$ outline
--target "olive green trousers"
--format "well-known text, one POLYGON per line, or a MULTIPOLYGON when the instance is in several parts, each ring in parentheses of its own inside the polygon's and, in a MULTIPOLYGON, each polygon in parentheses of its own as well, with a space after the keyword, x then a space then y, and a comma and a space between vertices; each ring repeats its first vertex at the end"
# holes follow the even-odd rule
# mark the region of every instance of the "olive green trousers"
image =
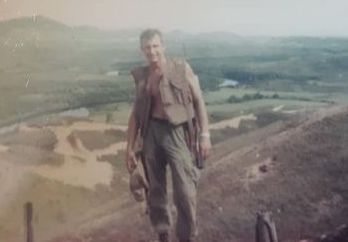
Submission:
POLYGON ((184 129, 183 125, 174 126, 166 121, 151 119, 148 128, 144 141, 144 150, 147 173, 149 182, 148 205, 149 213, 151 222, 154 228, 157 233, 170 232, 171 216, 168 204, 167 187, 166 168, 168 164, 170 168, 172 176, 173 192, 173 198, 177 212, 176 235, 181 240, 185 240, 192 239, 197 234, 196 217, 196 208, 197 184, 199 176, 199 172, 194 164, 192 155, 187 146, 184 129))

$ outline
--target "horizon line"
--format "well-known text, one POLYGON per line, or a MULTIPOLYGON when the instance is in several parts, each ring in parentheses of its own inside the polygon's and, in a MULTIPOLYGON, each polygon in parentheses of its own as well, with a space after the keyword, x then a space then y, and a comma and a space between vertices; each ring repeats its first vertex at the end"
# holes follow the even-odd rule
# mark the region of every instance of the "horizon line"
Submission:
MULTIPOLYGON (((158 28, 162 33, 181 32, 187 34, 191 34, 195 35, 204 34, 220 33, 233 34, 239 37, 253 38, 259 37, 259 38, 263 37, 270 38, 329 38, 348 39, 348 34, 336 35, 332 35, 328 34, 324 35, 318 35, 310 34, 306 35, 302 34, 290 34, 286 35, 282 34, 260 34, 256 35, 246 34, 242 34, 226 30, 219 30, 201 31, 199 32, 195 31, 191 31, 180 29, 171 29, 163 30, 158 28)), ((89 27, 97 29, 101 31, 109 32, 120 31, 135 31, 135 30, 139 31, 144 30, 148 28, 153 28, 152 26, 146 27, 141 27, 115 28, 104 28, 99 26, 87 24, 83 24, 73 25, 46 15, 39 14, 37 15, 25 15, 18 17, 8 18, 4 19, 0 19, 0 24, 5 22, 9 22, 22 19, 26 19, 45 18, 49 20, 53 21, 71 28, 85 27, 89 27)))

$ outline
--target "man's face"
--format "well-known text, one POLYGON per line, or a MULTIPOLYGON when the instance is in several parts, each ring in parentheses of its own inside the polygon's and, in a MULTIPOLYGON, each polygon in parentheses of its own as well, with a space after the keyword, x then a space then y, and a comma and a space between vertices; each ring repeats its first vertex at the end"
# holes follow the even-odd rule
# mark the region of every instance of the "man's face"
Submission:
POLYGON ((141 49, 150 65, 153 64, 160 63, 164 58, 164 49, 165 49, 162 43, 161 38, 157 35, 156 35, 151 38, 147 40, 143 40, 142 44, 141 45, 141 49))

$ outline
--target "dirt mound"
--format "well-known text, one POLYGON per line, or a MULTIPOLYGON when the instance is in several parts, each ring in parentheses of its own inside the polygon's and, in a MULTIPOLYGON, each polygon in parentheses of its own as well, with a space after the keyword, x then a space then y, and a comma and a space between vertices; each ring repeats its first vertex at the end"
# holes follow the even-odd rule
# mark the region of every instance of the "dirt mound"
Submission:
POLYGON ((4 135, 0 136, 0 144, 6 145, 7 146, 16 145, 20 145, 34 147, 45 150, 49 151, 53 150, 57 141, 56 135, 50 130, 46 129, 34 129, 30 130, 17 130, 14 132, 4 135))
POLYGON ((53 151, 57 142, 57 138, 55 134, 51 130, 45 129, 39 129, 26 127, 18 129, 13 132, 0 136, 0 143, 3 147, 7 147, 6 152, 1 153, 1 158, 6 161, 14 164, 29 165, 39 165, 44 164, 57 165, 61 165, 64 161, 64 157, 54 152, 53 151))
POLYGON ((76 130, 72 131, 71 135, 76 138, 80 139, 84 147, 90 150, 104 149, 115 143, 119 142, 124 141, 125 137, 125 132, 124 132, 120 130, 113 129, 109 129, 102 132, 98 130, 76 130))
POLYGON ((22 145, 12 145, 6 153, 2 154, 1 158, 13 164, 27 165, 41 165, 46 164, 52 166, 61 166, 64 162, 64 156, 60 154, 35 147, 22 145))
MULTIPOLYGON (((254 228, 257 211, 267 210, 272 212, 278 231, 279 241, 297 241, 308 238, 313 238, 326 232, 331 231, 341 224, 347 223, 348 207, 348 148, 348 109, 339 107, 327 110, 321 110, 305 120, 298 122, 280 122, 248 134, 233 138, 215 147, 214 156, 207 162, 208 166, 203 172, 199 189, 198 217, 200 230, 197 241, 203 242, 226 241, 254 241, 254 228)), ((123 216, 117 216, 107 223, 82 234, 68 236, 69 241, 83 241, 87 240, 92 242, 103 241, 150 241, 153 235, 148 226, 148 220, 143 216, 134 213, 124 212, 129 210, 134 202, 130 202, 122 211, 117 211, 123 216)), ((52 241, 62 241, 58 239, 52 241)))
POLYGON ((207 172, 206 177, 202 178, 199 213, 203 222, 201 226, 204 232, 201 241, 234 241, 238 240, 249 241, 253 240, 254 221, 256 212, 260 210, 269 210, 273 212, 281 240, 295 241, 313 234, 319 234, 323 231, 329 231, 340 224, 346 222, 348 211, 348 148, 348 108, 337 108, 328 110, 322 110, 312 116, 301 124, 253 144, 249 148, 235 152, 217 166, 207 172))

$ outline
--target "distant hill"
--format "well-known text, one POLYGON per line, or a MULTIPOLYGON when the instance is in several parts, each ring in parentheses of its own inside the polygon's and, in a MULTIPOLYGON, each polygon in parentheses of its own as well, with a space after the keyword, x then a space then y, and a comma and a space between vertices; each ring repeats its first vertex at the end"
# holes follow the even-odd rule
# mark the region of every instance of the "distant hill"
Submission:
POLYGON ((14 43, 12 42, 43 40, 52 41, 58 38, 59 40, 66 39, 67 36, 71 37, 73 30, 72 28, 64 24, 46 17, 40 16, 34 17, 24 17, 16 19, 7 20, 7 21, 0 22, 0 39, 7 40, 6 44, 14 43))
MULTIPOLYGON (((96 27, 84 25, 85 26, 69 26, 45 16, 39 15, 38 16, 24 17, 2 21, 0 21, 0 39, 9 40, 18 40, 39 39, 53 42, 62 41, 90 40, 115 41, 121 43, 138 42, 138 38, 142 29, 105 30, 102 30, 96 27)), ((280 46, 302 48, 313 48, 318 47, 322 48, 345 44, 347 43, 347 39, 341 38, 325 38, 303 37, 257 37, 255 36, 251 37, 241 36, 231 32, 224 31, 206 32, 194 34, 178 30, 164 33, 165 40, 167 45, 177 50, 182 43, 188 44, 190 47, 198 45, 198 52, 202 52, 200 46, 210 44, 210 47, 221 47, 221 45, 227 45, 280 46)))
MULTIPOLYGON (((53 19, 41 15, 33 17, 23 17, 0 22, 0 49, 1 53, 0 64, 5 65, 9 67, 21 62, 28 63, 27 59, 34 63, 38 62, 46 65, 47 61, 56 60, 63 66, 73 62, 80 63, 86 60, 94 61, 95 58, 101 58, 108 63, 111 61, 117 65, 121 62, 139 61, 141 58, 139 48, 139 35, 143 29, 104 30, 91 26, 69 26, 53 19)), ((232 45, 246 44, 246 39, 232 33, 222 32, 217 32, 194 34, 181 31, 173 31, 164 33, 165 44, 169 55, 190 58, 195 58, 211 56, 228 56, 238 48, 224 48, 232 45)))
POLYGON ((40 16, 26 17, 12 19, 0 22, 0 31, 1 35, 6 34, 15 29, 21 29, 25 30, 29 29, 42 30, 50 30, 54 29, 55 30, 66 31, 71 29, 72 28, 64 24, 44 16, 38 15, 40 16))
MULTIPOLYGON (((38 37, 47 40, 57 41, 55 40, 76 40, 89 38, 115 40, 127 42, 132 41, 138 41, 138 39, 141 29, 109 30, 101 30, 96 27, 84 25, 85 26, 69 26, 45 16, 39 15, 34 17, 23 17, 0 22, 0 39, 23 40, 38 37)), ((229 43, 243 40, 244 38, 232 33, 226 32, 215 32, 192 34, 181 31, 173 31, 165 33, 165 39, 170 45, 174 43, 181 42, 195 43, 196 42, 222 42, 229 43)))
POLYGON ((76 41, 93 40, 101 41, 102 40, 108 40, 112 41, 116 38, 120 39, 125 36, 129 39, 129 32, 127 35, 123 35, 126 31, 104 31, 92 26, 69 26, 45 16, 37 16, 35 17, 24 17, 0 22, 0 40, 2 39, 8 43, 10 42, 27 41, 43 41, 49 43, 67 43, 76 41))

